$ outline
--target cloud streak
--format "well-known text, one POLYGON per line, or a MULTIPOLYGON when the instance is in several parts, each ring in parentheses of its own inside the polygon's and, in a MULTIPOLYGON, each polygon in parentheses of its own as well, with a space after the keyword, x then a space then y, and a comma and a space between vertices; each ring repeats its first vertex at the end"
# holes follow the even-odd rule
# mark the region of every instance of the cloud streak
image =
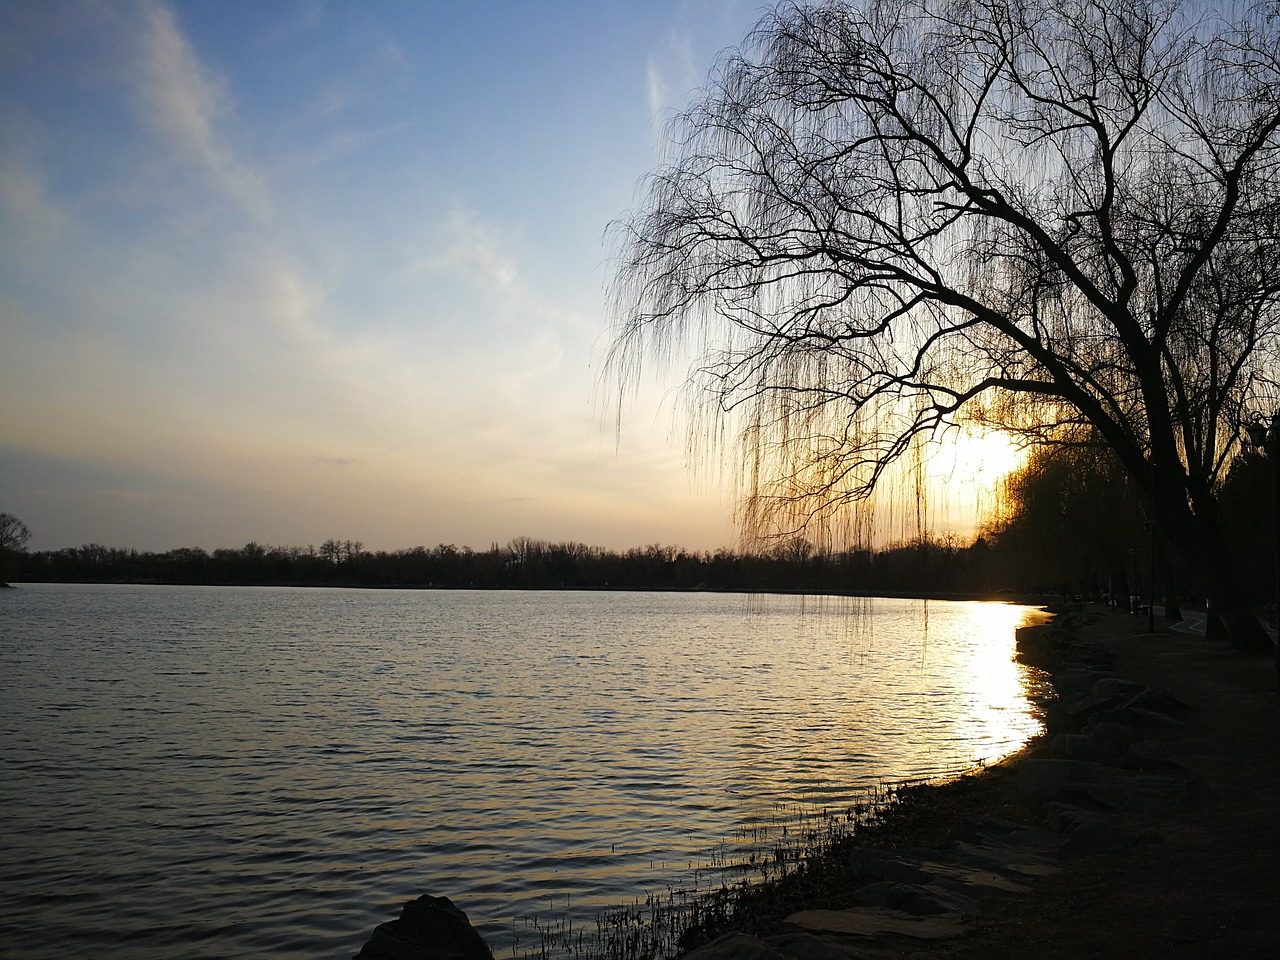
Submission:
POLYGON ((237 201, 243 212, 263 220, 270 212, 257 175, 241 162, 219 133, 218 125, 232 114, 226 81, 202 62, 180 30, 172 9, 159 3, 145 3, 140 10, 137 57, 133 84, 143 115, 161 137, 169 143, 177 158, 204 172, 223 194, 237 201))

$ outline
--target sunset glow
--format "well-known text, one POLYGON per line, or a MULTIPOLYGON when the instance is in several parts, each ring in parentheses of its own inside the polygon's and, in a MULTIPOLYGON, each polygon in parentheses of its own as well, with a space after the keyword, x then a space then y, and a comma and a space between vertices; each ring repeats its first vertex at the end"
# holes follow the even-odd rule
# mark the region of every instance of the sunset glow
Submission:
POLYGON ((718 50, 740 39, 759 11, 740 2, 364 4, 61 1, 0 7, 0 113, 6 133, 0 140, 0 508, 24 519, 39 550, 97 542, 142 549, 317 543, 328 537, 356 538, 373 550, 450 542, 484 549, 522 535, 623 547, 657 541, 709 548, 732 541, 731 501, 689 478, 680 429, 658 403, 629 406, 616 436, 612 408, 597 386, 606 335, 604 228, 634 202, 634 184, 655 162, 662 118, 692 91, 718 50))
MULTIPOLYGON (((635 182, 658 161, 663 120, 695 89, 719 50, 740 40, 760 11, 742 2, 585 4, 225 4, 73 1, 6 5, 0 13, 0 104, 7 134, 0 143, 0 333, 0 508, 25 520, 38 550, 96 542, 148 550, 355 538, 374 550, 452 542, 481 549, 524 536, 621 548, 660 541, 705 550, 735 542, 733 492, 686 455, 686 430, 669 383, 647 382, 623 409, 620 431, 600 372, 610 335, 605 299, 605 227, 636 202, 635 182)), ((1017 461, 1005 440, 950 434, 930 454, 932 526, 969 532, 991 482, 1017 461)), ((914 491, 892 507, 888 540, 902 535, 914 491)))
MULTIPOLYGON (((970 537, 998 505, 1003 479, 1024 463, 1025 453, 1007 434, 962 428, 941 433, 924 444, 920 453, 924 468, 923 510, 921 516, 925 531, 932 535, 970 537)), ((881 537, 888 540, 910 539, 916 532, 909 522, 899 522, 898 528, 881 537)), ((898 503, 889 512, 900 514, 908 512, 898 503)), ((913 486, 907 489, 907 496, 912 495, 913 486)))

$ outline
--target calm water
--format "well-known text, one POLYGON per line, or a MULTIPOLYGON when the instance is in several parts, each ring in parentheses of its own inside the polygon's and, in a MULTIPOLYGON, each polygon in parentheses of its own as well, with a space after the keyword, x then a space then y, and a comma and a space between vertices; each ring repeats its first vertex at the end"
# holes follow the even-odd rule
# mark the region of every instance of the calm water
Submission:
POLYGON ((453 897, 503 957, 511 955, 512 917, 566 910, 582 918, 666 884, 739 826, 768 816, 778 802, 838 803, 859 786, 951 771, 1010 752, 1039 728, 1026 694, 1033 677, 1012 662, 1013 630, 1031 611, 1007 605, 698 594, 341 591, 255 588, 29 585, 0 593, 0 939, 5 957, 349 957, 402 902, 425 892, 453 897))

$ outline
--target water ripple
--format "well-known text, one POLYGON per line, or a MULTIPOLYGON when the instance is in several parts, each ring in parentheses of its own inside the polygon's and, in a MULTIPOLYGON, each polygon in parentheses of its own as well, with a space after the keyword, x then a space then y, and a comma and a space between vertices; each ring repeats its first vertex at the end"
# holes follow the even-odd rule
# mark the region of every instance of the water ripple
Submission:
POLYGON ((0 933, 13 960, 84 953, 101 958, 344 957, 405 900, 426 892, 451 895, 463 905, 500 955, 511 946, 514 916, 568 910, 582 919, 660 888, 707 860, 733 829, 768 822, 782 803, 845 805, 865 784, 935 774, 1014 750, 1038 727, 1026 695, 1029 675, 1011 661, 1012 631, 1026 611, 1004 606, 920 602, 647 594, 400 592, 46 585, 0 593, 0 933))

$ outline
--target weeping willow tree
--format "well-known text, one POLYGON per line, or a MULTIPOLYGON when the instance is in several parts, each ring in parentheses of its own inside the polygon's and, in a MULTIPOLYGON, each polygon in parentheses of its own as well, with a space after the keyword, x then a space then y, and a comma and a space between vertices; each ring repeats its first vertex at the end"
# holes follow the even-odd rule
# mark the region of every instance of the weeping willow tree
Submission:
POLYGON ((751 529, 796 529, 829 523, 868 500, 888 468, 924 440, 956 426, 1013 431, 1029 442, 1054 444, 1090 429, 1112 448, 1167 537, 1203 571, 1225 625, 1239 640, 1259 642, 1262 632, 1238 595, 1213 493, 1236 445, 1235 425, 1276 362, 1280 253, 1280 5, 1274 2, 1222 12, 1168 0, 850 0, 780 6, 765 16, 741 47, 722 56, 700 98, 672 123, 669 156, 648 178, 640 207, 615 227, 616 255, 611 291, 618 324, 610 364, 619 384, 635 383, 645 362, 691 357, 685 388, 697 422, 743 470, 745 519, 751 529))

